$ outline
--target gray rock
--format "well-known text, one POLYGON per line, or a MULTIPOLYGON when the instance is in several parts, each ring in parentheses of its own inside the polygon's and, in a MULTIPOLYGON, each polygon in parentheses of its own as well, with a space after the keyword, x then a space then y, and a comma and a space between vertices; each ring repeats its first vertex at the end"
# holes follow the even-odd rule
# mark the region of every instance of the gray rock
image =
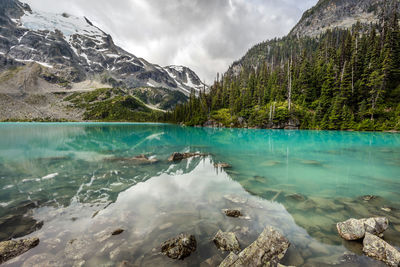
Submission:
POLYGON ((217 248, 224 251, 240 251, 240 246, 235 234, 236 233, 230 232, 222 232, 220 229, 214 237, 213 241, 217 248))
POLYGON ((363 252, 368 256, 377 260, 384 261, 388 266, 396 267, 400 266, 400 252, 395 248, 380 238, 370 233, 366 233, 363 242, 363 252))
POLYGON ((30 239, 14 240, 0 242, 0 264, 1 264, 9 260, 22 254, 35 247, 39 244, 39 239, 37 238, 28 238, 30 239))
POLYGON ((231 266, 274 266, 278 265, 279 261, 283 258, 287 250, 290 245, 289 241, 281 234, 277 231, 271 227, 267 227, 261 234, 256 241, 255 241, 238 255, 231 253, 220 265, 220 267, 231 266))
POLYGON ((194 236, 193 235, 185 234, 180 234, 180 235, 176 237, 166 241, 161 244, 161 252, 165 255, 173 259, 182 259, 182 260, 187 257, 193 252, 196 250, 197 246, 196 240, 194 236))
POLYGON ((340 222, 336 225, 339 235, 343 238, 347 240, 355 240, 362 239, 365 235, 366 232, 376 235, 381 235, 388 227, 389 223, 387 218, 383 217, 377 217, 375 218, 362 219, 358 220, 353 218, 348 220, 344 222, 340 222))

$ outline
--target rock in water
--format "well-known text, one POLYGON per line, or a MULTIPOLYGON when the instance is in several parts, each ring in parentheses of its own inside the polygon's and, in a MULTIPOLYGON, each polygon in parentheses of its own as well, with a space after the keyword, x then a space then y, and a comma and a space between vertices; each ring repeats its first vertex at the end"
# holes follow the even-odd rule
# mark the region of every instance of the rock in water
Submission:
POLYGON ((22 254, 35 247, 39 244, 39 239, 37 238, 28 238, 30 239, 14 240, 0 242, 0 265, 8 260, 9 260, 22 254))
POLYGON ((151 164, 154 163, 158 162, 158 160, 154 158, 150 159, 145 155, 140 155, 135 157, 132 159, 141 163, 151 164))
POLYGON ((112 235, 118 235, 122 233, 123 232, 125 231, 122 229, 118 229, 114 230, 111 234, 112 235))
POLYGON ((366 233, 363 242, 363 250, 364 254, 377 260, 383 261, 388 265, 392 267, 396 267, 400 266, 400 252, 395 248, 380 238, 370 233, 366 233))
POLYGON ((226 163, 218 163, 214 164, 215 169, 216 168, 220 168, 224 169, 227 168, 231 168, 232 166, 230 164, 226 163))
POLYGON ((232 232, 222 232, 220 229, 214 237, 213 241, 219 250, 220 249, 226 251, 240 251, 240 246, 235 234, 232 232))
POLYGON ((189 256, 190 254, 196 250, 197 245, 195 237, 193 235, 185 234, 180 234, 180 235, 176 237, 166 241, 161 244, 161 252, 165 255, 173 259, 183 259, 189 256))
POLYGON ((237 218, 241 216, 242 216, 242 214, 240 210, 228 209, 224 210, 223 210, 226 215, 226 216, 231 217, 237 218))
POLYGON ((362 239, 365 235, 366 232, 376 235, 381 235, 388 227, 389 222, 387 218, 383 217, 378 217, 374 218, 362 219, 358 220, 353 218, 348 220, 344 222, 337 223, 336 227, 337 227, 338 232, 341 237, 347 240, 355 240, 362 239))
POLYGON ((282 235, 272 227, 266 227, 258 239, 245 249, 241 253, 237 255, 232 252, 225 259, 220 265, 220 267, 231 266, 276 266, 279 262, 284 256, 286 252, 290 245, 289 241, 282 235))
POLYGON ((204 154, 196 153, 184 153, 174 152, 168 159, 168 161, 172 162, 175 161, 180 161, 184 159, 191 158, 191 157, 204 156, 204 154))

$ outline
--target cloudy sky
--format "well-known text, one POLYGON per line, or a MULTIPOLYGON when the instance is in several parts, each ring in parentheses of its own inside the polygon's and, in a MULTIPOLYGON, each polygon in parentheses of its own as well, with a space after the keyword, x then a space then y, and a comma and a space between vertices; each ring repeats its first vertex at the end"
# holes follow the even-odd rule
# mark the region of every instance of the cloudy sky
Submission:
POLYGON ((35 9, 44 11, 61 13, 65 12, 75 15, 88 17, 95 24, 108 33, 112 35, 116 44, 137 56, 142 57, 151 62, 164 66, 173 64, 187 66, 194 70, 200 77, 208 83, 212 82, 218 72, 225 72, 231 63, 244 55, 247 50, 257 43, 272 38, 286 35, 297 22, 305 10, 316 4, 317 0, 120 0, 116 1, 102 0, 20 0, 28 3, 35 9))

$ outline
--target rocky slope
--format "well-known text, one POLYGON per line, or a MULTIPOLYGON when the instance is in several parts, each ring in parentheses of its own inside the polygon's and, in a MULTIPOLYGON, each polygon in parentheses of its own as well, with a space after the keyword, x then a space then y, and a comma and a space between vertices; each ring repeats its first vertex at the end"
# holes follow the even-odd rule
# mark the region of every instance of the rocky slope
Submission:
POLYGON ((0 5, 0 67, 5 67, 19 65, 34 62, 55 70, 55 73, 70 82, 80 82, 101 75, 106 83, 113 85, 123 85, 129 88, 134 88, 143 86, 152 87, 161 87, 173 90, 178 90, 189 96, 191 90, 197 91, 204 86, 194 72, 185 67, 169 67, 163 68, 155 64, 150 63, 143 59, 135 56, 115 45, 111 36, 95 26, 86 18, 75 17, 65 13, 61 14, 55 14, 40 12, 33 10, 27 5, 15 0, 1 0, 0 5))
POLYGON ((320 0, 315 6, 304 13, 300 21, 293 29, 290 34, 293 36, 316 36, 324 32, 329 29, 337 28, 348 28, 358 22, 363 23, 376 23, 379 19, 379 15, 382 11, 384 0, 320 0))
POLYGON ((238 75, 243 67, 251 67, 256 68, 265 62, 268 66, 273 68, 278 66, 289 59, 291 54, 295 55, 304 52, 308 54, 313 51, 318 47, 318 36, 322 35, 329 30, 338 29, 348 29, 359 23, 365 26, 370 25, 370 23, 378 23, 381 19, 382 15, 392 12, 392 10, 397 8, 400 13, 400 5, 395 2, 399 0, 319 0, 315 6, 305 12, 299 22, 291 31, 288 35, 280 39, 267 40, 254 46, 239 60, 234 62, 227 71, 228 74, 233 74, 238 75), (308 47, 297 46, 290 44, 294 41, 302 37, 309 38, 306 42, 308 47))
POLYGON ((84 120, 86 109, 72 105, 63 99, 74 93, 83 94, 101 88, 124 88, 124 93, 120 96, 130 95, 143 104, 153 110, 173 108, 176 104, 184 102, 193 90, 196 93, 207 88, 193 71, 186 67, 180 66, 171 66, 163 67, 149 62, 130 53, 115 45, 111 36, 97 27, 85 17, 80 18, 65 13, 61 14, 53 14, 32 10, 29 5, 22 3, 17 0, 0 0, 0 120, 29 120, 33 119, 56 120, 84 120))

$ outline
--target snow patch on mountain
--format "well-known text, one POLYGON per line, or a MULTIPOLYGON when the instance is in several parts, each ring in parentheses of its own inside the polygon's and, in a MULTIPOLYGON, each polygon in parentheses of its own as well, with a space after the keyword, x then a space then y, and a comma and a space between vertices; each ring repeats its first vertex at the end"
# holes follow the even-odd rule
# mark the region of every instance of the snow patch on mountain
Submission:
POLYGON ((61 14, 55 14, 44 12, 31 11, 33 12, 27 12, 21 17, 20 21, 23 27, 31 30, 38 31, 54 31, 58 30, 62 32, 65 37, 69 37, 74 34, 87 35, 95 36, 97 35, 103 37, 107 35, 96 27, 92 25, 88 20, 83 17, 76 17, 65 13, 61 14))

